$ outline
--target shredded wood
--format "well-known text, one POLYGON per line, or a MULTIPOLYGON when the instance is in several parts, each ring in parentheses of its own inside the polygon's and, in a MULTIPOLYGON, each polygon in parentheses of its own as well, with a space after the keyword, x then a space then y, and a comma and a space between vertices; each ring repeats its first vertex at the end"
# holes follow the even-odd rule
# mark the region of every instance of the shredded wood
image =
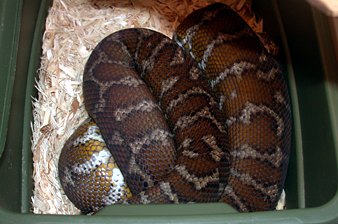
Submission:
MULTIPOLYGON (((78 126, 88 116, 83 104, 82 89, 82 73, 87 59, 98 42, 108 35, 120 29, 134 27, 144 27, 156 30, 170 37, 173 31, 182 20, 192 11, 205 6, 216 1, 196 0, 126 0, 122 1, 94 0, 54 0, 47 17, 42 49, 41 66, 36 84, 38 95, 33 101, 33 107, 34 121, 32 125, 33 134, 32 139, 32 145, 34 169, 33 177, 34 181, 34 190, 32 198, 33 213, 40 214, 80 214, 79 210, 75 208, 65 195, 59 182, 57 166, 60 153, 64 143, 78 126)), ((232 7, 258 32, 262 32, 262 21, 257 21, 250 9, 250 0, 224 0, 218 2, 224 2, 232 7)))

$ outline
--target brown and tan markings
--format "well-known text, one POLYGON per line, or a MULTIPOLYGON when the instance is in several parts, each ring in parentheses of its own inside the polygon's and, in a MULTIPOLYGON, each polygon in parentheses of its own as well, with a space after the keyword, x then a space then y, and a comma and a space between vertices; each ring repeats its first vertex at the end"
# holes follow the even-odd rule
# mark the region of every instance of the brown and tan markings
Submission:
MULTIPOLYGON (((256 211, 273 209, 276 205, 283 187, 289 157, 291 121, 289 96, 279 63, 270 55, 251 28, 234 11, 222 4, 214 4, 190 14, 177 29, 172 40, 157 32, 145 29, 125 29, 112 34, 100 42, 91 55, 85 67, 83 89, 85 106, 91 117, 98 125, 109 150, 121 171, 133 196, 125 201, 128 203, 152 203, 225 202, 242 211, 256 211)), ((60 178, 66 193, 71 191, 71 177, 65 172, 74 161, 68 161, 68 156, 60 156, 60 178)), ((107 205, 106 201, 99 206, 86 207, 85 212, 96 211, 98 207, 107 205)), ((108 190, 101 192, 93 192, 88 198, 107 194, 108 190)), ((74 144, 68 140, 63 151, 71 150, 74 144)), ((77 195, 70 193, 69 197, 79 204, 77 195)))

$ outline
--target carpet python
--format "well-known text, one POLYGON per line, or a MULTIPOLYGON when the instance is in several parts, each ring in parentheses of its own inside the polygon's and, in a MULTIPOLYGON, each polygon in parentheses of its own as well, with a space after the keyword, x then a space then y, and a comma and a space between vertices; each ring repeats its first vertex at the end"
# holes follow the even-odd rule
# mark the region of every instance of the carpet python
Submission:
POLYGON ((224 4, 216 3, 193 12, 178 26, 172 40, 155 31, 141 28, 124 29, 107 36, 95 48, 86 63, 83 78, 84 104, 90 116, 75 132, 65 144, 59 159, 59 175, 64 191, 71 201, 84 213, 95 212, 107 205, 117 203, 137 204, 160 203, 226 202, 240 211, 261 211, 274 209, 283 187, 288 164, 291 134, 291 110, 287 86, 279 63, 262 43, 259 38, 237 13, 224 4))

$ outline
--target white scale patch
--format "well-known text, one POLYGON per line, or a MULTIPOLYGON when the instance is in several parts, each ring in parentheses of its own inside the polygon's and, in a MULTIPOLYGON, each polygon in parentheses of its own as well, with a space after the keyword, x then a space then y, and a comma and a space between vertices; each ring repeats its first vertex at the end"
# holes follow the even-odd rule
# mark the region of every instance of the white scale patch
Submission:
POLYGON ((196 158, 200 155, 197 153, 193 153, 195 152, 187 150, 183 150, 182 153, 184 156, 191 158, 196 158))
POLYGON ((200 75, 200 73, 201 73, 199 69, 194 65, 189 71, 189 77, 191 80, 195 80, 199 79, 200 75))
POLYGON ((182 155, 186 156, 190 158, 195 158, 199 156, 199 154, 197 153, 192 152, 194 151, 188 150, 187 149, 189 146, 190 148, 190 145, 193 140, 189 138, 186 138, 181 144, 178 151, 182 150, 180 149, 185 149, 182 151, 182 155))
MULTIPOLYGON (((104 51, 100 51, 98 54, 98 59, 92 62, 90 69, 88 71, 90 74, 93 74, 93 71, 96 67, 97 66, 102 63, 109 64, 115 64, 120 65, 127 68, 130 68, 131 66, 129 63, 121 60, 112 60, 110 56, 105 53, 104 51)), ((101 83, 101 82, 98 80, 92 75, 92 80, 94 80, 99 83, 101 83)), ((126 50, 124 45, 123 44, 124 48, 122 47, 123 50, 126 51, 125 53, 130 56, 128 51, 126 50)), ((105 85, 107 83, 102 83, 103 84, 105 85)), ((119 41, 115 41, 113 42, 117 42, 119 41)))
POLYGON ((198 177, 193 174, 190 174, 184 165, 177 165, 175 168, 178 173, 188 181, 194 184, 196 189, 196 190, 200 190, 205 187, 208 183, 213 182, 218 182, 219 180, 219 172, 217 168, 214 173, 211 175, 203 177, 198 177))
POLYGON ((286 101, 281 91, 276 91, 274 96, 274 100, 275 99, 277 103, 285 105, 287 105, 286 101))
POLYGON ((226 126, 228 127, 235 123, 236 121, 237 123, 237 121, 236 117, 229 117, 226 121, 226 126))
POLYGON ((144 193, 146 192, 141 192, 140 194, 141 204, 150 204, 151 202, 148 198, 149 196, 144 193))
POLYGON ((131 157, 129 161, 129 166, 128 173, 130 174, 134 173, 140 175, 143 179, 145 181, 148 183, 148 187, 152 187, 154 185, 153 181, 149 175, 140 169, 140 168, 136 162, 135 158, 135 154, 131 154, 131 157))
POLYGON ((284 123, 283 119, 276 114, 273 110, 268 107, 264 105, 257 105, 247 102, 249 103, 246 103, 244 108, 241 113, 241 114, 238 118, 234 117, 229 117, 226 122, 227 126, 231 126, 235 122, 239 121, 245 124, 249 124, 251 119, 252 115, 254 115, 261 112, 264 112, 268 114, 275 119, 277 125, 276 134, 277 136, 281 136, 282 133, 284 129, 284 123))
POLYGON ((207 45, 206 50, 204 52, 202 59, 199 63, 199 67, 203 70, 205 70, 208 62, 208 58, 209 58, 212 52, 215 45, 216 44, 224 43, 223 42, 226 36, 228 36, 229 35, 219 34, 216 39, 212 41, 211 42, 211 43, 207 45))
POLYGON ((67 185, 71 185, 73 188, 75 185, 75 184, 73 180, 71 170, 67 167, 66 166, 64 171, 65 175, 65 179, 64 177, 65 182, 67 185))
POLYGON ((70 171, 80 175, 85 174, 89 174, 99 166, 102 164, 108 164, 111 154, 107 148, 105 148, 101 150, 101 151, 93 153, 93 154, 90 159, 85 162, 81 164, 79 164, 73 165, 70 171))
POLYGON ((209 93, 202 89, 198 87, 194 87, 190 89, 185 93, 183 94, 179 94, 178 98, 173 100, 169 103, 168 107, 166 110, 167 114, 168 113, 173 110, 176 106, 183 102, 192 95, 196 95, 198 94, 207 96, 209 99, 209 104, 212 105, 216 104, 215 100, 213 98, 209 93))
POLYGON ((224 153, 222 149, 217 145, 217 141, 215 137, 211 135, 207 135, 202 137, 203 141, 209 145, 212 149, 212 152, 211 150, 210 154, 214 161, 219 162, 222 158, 224 155, 224 153))
MULTIPOLYGON (((93 171, 97 167, 95 166, 99 166, 104 163, 107 164, 109 159, 111 155, 108 149, 104 147, 101 151, 93 153, 93 154, 90 159, 84 163, 80 164, 76 164, 71 167, 70 169, 66 168, 65 171, 66 177, 65 177, 67 184, 72 184, 70 185, 75 186, 75 184, 72 177, 73 173, 79 174, 80 175, 84 174, 88 174, 93 171)), ((75 147, 81 144, 85 144, 87 142, 91 140, 102 142, 104 142, 103 138, 102 137, 99 133, 99 128, 95 125, 91 125, 90 127, 89 125, 85 133, 73 141, 73 147, 75 147)))
POLYGON ((247 207, 242 203, 239 197, 238 197, 233 189, 233 187, 229 184, 228 184, 225 189, 223 195, 223 197, 229 198, 227 197, 231 198, 231 201, 234 201, 236 205, 240 208, 240 210, 244 212, 248 211, 247 207))
POLYGON ((264 73, 264 72, 260 70, 258 72, 257 70, 257 75, 258 79, 261 79, 269 82, 274 80, 279 73, 279 69, 275 68, 270 69, 269 71, 264 73))
POLYGON ((99 85, 100 85, 99 95, 100 95, 99 101, 95 104, 95 111, 98 112, 103 112, 105 107, 106 107, 106 102, 107 102, 104 96, 103 96, 107 90, 109 88, 113 85, 121 85, 131 87, 136 87, 140 85, 145 85, 145 83, 140 79, 130 76, 127 76, 120 79, 121 80, 116 80, 108 81, 103 83, 98 81, 95 80, 97 79, 92 78, 93 81, 99 85))
POLYGON ((173 60, 170 62, 170 66, 179 65, 184 63, 185 62, 183 53, 182 49, 178 47, 176 50, 173 60))
POLYGON ((202 24, 203 23, 199 23, 195 25, 186 30, 186 34, 184 36, 186 37, 180 41, 178 40, 176 35, 174 35, 174 39, 180 47, 185 47, 186 44, 188 44, 187 48, 192 58, 194 59, 196 58, 192 50, 193 46, 192 45, 192 41, 191 41, 194 35, 199 29, 202 24))
POLYGON ((123 176, 120 170, 121 169, 115 168, 114 167, 113 172, 112 181, 118 186, 116 187, 121 187, 125 185, 124 177, 123 176))
POLYGON ((179 202, 177 194, 175 194, 173 193, 171 188, 170 183, 166 182, 161 182, 160 185, 161 190, 165 193, 164 194, 168 196, 169 200, 174 202, 174 203, 178 204, 179 202))
POLYGON ((132 56, 130 54, 126 45, 121 41, 112 36, 110 36, 109 38, 108 36, 109 41, 114 43, 115 45, 119 45, 121 50, 123 51, 122 55, 128 55, 128 56, 130 59, 130 61, 124 60, 113 60, 113 58, 108 54, 104 51, 101 50, 99 53, 99 59, 94 62, 96 64, 95 66, 100 63, 112 64, 116 64, 121 65, 125 67, 131 68, 131 64, 129 64, 131 61, 132 56))
POLYGON ((111 186, 107 196, 106 196, 104 200, 106 205, 114 204, 118 203, 125 194, 126 192, 126 184, 123 176, 120 170, 121 169, 115 168, 112 170, 113 174, 111 181, 111 186))
POLYGON ((221 95, 219 99, 219 110, 222 110, 223 108, 223 107, 225 100, 226 97, 223 95, 221 95))
POLYGON ((102 62, 108 61, 109 59, 105 53, 106 52, 100 51, 99 50, 98 56, 98 60, 94 60, 92 64, 91 63, 91 67, 88 70, 88 74, 90 74, 92 80, 94 80, 99 83, 100 83, 95 77, 94 79, 93 72, 93 71, 96 67, 98 65, 102 62))
POLYGON ((153 141, 160 142, 165 146, 170 144, 169 141, 172 136, 169 132, 162 129, 155 129, 153 132, 148 135, 143 136, 141 139, 138 139, 131 143, 129 145, 134 154, 138 154, 143 145, 148 145, 153 141))
POLYGON ((186 138, 181 144, 180 148, 188 148, 193 140, 190 138, 186 138))
POLYGON ((265 63, 266 62, 268 58, 264 51, 262 51, 260 56, 259 59, 260 64, 261 63, 265 63))
POLYGON ((157 104, 151 101, 148 101, 144 100, 139 103, 135 105, 130 106, 125 109, 119 108, 114 111, 114 114, 116 121, 121 121, 125 119, 131 113, 135 111, 150 112, 155 108, 159 107, 158 106, 157 104))
POLYGON ((230 152, 231 157, 234 158, 231 160, 241 160, 247 158, 259 159, 261 161, 267 161, 274 165, 276 168, 280 167, 283 159, 283 154, 281 150, 277 145, 276 149, 274 154, 269 155, 267 152, 263 153, 259 152, 248 145, 246 144, 242 146, 238 149, 236 149, 230 152))
POLYGON ((256 66, 250 62, 242 61, 238 63, 234 63, 230 68, 227 68, 214 79, 210 82, 211 87, 213 88, 223 80, 230 75, 235 75, 238 77, 240 77, 245 70, 254 69, 256 66))
POLYGON ((98 126, 94 125, 90 125, 92 126, 89 126, 84 134, 79 136, 79 137, 74 140, 73 145, 75 147, 79 145, 80 144, 84 144, 90 140, 96 140, 94 141, 104 142, 104 141, 102 137, 99 133, 99 130, 98 126))
POLYGON ((95 105, 95 113, 99 112, 103 112, 107 102, 105 97, 103 97, 103 96, 108 88, 110 88, 111 83, 108 82, 102 83, 100 81, 96 81, 96 79, 92 78, 92 81, 94 81, 100 86, 99 91, 99 100, 95 105))
POLYGON ((230 100, 235 100, 233 99, 237 98, 237 92, 238 91, 234 90, 230 93, 230 100))
POLYGON ((249 174, 245 173, 241 173, 233 169, 230 169, 230 175, 237 178, 238 179, 242 182, 246 184, 254 187, 255 189, 260 191, 266 195, 270 196, 271 198, 276 195, 277 195, 278 191, 278 185, 276 184, 269 186, 266 187, 262 184, 258 182, 252 177, 249 174))
POLYGON ((140 79, 136 79, 135 77, 129 76, 125 76, 127 77, 124 77, 119 80, 115 81, 111 81, 110 84, 123 85, 132 87, 136 87, 140 85, 144 85, 144 82, 140 79))
POLYGON ((176 84, 179 79, 179 77, 178 76, 175 76, 171 77, 167 79, 162 81, 161 86, 161 93, 159 98, 161 102, 162 99, 164 94, 167 92, 176 84))
POLYGON ((118 131, 114 131, 110 139, 109 138, 109 143, 112 145, 122 145, 124 141, 124 140, 121 135, 118 131))
POLYGON ((146 71, 150 71, 154 68, 156 56, 157 56, 159 51, 163 48, 164 45, 168 43, 170 44, 172 43, 170 39, 166 38, 163 38, 160 43, 156 45, 156 46, 152 52, 151 56, 146 60, 145 59, 142 63, 142 70, 144 71, 141 75, 142 79, 143 78, 145 74, 143 73, 146 71))
POLYGON ((231 34, 219 33, 216 39, 215 39, 208 44, 203 54, 203 56, 201 60, 198 64, 201 69, 204 70, 206 69, 209 57, 210 57, 215 46, 215 45, 219 45, 236 39, 242 38, 243 35, 248 35, 248 34, 247 30, 241 30, 241 31, 235 34, 231 34))
POLYGON ((216 119, 210 112, 208 107, 205 107, 200 111, 195 114, 196 115, 191 116, 189 115, 185 116, 181 116, 176 123, 174 128, 174 132, 177 128, 183 129, 187 127, 195 122, 201 118, 206 118, 210 120, 216 125, 220 132, 225 133, 226 133, 226 131, 222 125, 216 119))
MULTIPOLYGON (((280 73, 280 69, 275 67, 272 67, 268 72, 264 72, 260 70, 257 72, 257 76, 258 78, 269 82, 274 80, 280 73)), ((268 59, 269 59, 265 52, 263 51, 260 56, 259 58, 259 62, 262 64, 263 64, 267 63, 268 59)))
POLYGON ((204 23, 203 22, 207 20, 209 20, 215 17, 217 12, 220 10, 215 11, 211 12, 204 12, 203 17, 201 22, 196 24, 197 25, 192 26, 185 31, 187 32, 183 35, 184 37, 185 38, 180 41, 178 39, 176 33, 175 33, 173 38, 175 41, 179 46, 184 48, 187 43, 188 45, 187 47, 190 54, 193 59, 196 59, 195 55, 193 53, 192 39, 197 32, 204 23))
MULTIPOLYGON (((95 104, 94 108, 94 112, 96 113, 101 112, 103 112, 105 107, 106 107, 106 100, 100 96, 99 101, 95 104)), ((102 95, 101 93, 99 94, 102 95)), ((101 92, 103 91, 99 91, 101 92)))

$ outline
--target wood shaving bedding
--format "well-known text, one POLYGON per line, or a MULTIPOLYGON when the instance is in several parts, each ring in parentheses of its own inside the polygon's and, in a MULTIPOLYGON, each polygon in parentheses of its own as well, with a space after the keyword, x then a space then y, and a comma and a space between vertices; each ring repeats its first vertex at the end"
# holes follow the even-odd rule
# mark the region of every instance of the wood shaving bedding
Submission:
MULTIPOLYGON (((81 213, 72 204, 65 195, 59 182, 57 166, 60 153, 64 143, 74 131, 88 116, 83 104, 82 89, 82 73, 88 57, 98 42, 108 35, 120 29, 134 27, 143 27, 156 30, 170 37, 173 31, 186 16, 193 11, 217 1, 195 0, 123 0, 55 0, 50 9, 46 22, 45 32, 43 38, 41 65, 36 86, 38 93, 37 98, 33 100, 33 119, 32 128, 33 132, 32 143, 34 170, 33 174, 34 184, 34 190, 32 198, 32 209, 34 214, 57 214, 72 215, 81 213)), ((243 0, 224 0, 219 1, 231 6, 251 25, 256 32, 262 32, 262 21, 256 22, 256 18, 250 10, 251 1, 243 0)))

